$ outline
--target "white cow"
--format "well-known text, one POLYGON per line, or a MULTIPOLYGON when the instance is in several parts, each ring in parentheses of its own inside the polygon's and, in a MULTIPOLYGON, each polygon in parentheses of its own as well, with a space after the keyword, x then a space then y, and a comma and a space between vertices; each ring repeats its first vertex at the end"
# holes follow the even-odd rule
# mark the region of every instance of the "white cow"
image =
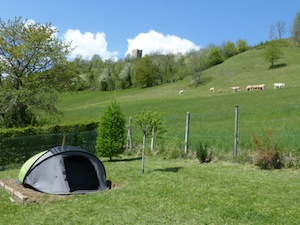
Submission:
POLYGON ((274 83, 274 89, 281 88, 285 87, 285 84, 283 83, 274 83))
POLYGON ((248 85, 246 88, 247 91, 258 90, 265 90, 265 84, 260 84, 258 85, 248 85))
POLYGON ((239 92, 240 91, 240 87, 238 86, 234 86, 236 87, 230 87, 230 91, 231 90, 234 92, 239 92))
POLYGON ((213 87, 211 88, 210 88, 209 92, 210 90, 210 94, 211 93, 215 92, 215 88, 213 87))
POLYGON ((183 95, 184 91, 185 90, 180 90, 179 93, 179 95, 183 95))

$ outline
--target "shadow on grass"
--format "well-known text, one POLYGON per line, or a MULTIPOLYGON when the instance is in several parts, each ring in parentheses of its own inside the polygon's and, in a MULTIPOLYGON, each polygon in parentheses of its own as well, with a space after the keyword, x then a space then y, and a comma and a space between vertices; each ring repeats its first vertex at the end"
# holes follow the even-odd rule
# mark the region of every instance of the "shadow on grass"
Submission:
POLYGON ((160 169, 156 169, 153 171, 167 172, 172 172, 176 173, 181 169, 184 167, 170 167, 168 168, 160 169))
POLYGON ((104 160, 100 160, 103 162, 127 162, 140 160, 143 158, 141 157, 136 157, 134 158, 126 158, 122 159, 122 158, 117 159, 113 159, 109 160, 110 159, 104 160))
POLYGON ((275 69, 285 67, 288 65, 286 63, 282 63, 280 64, 276 64, 272 66, 269 66, 269 69, 275 69))

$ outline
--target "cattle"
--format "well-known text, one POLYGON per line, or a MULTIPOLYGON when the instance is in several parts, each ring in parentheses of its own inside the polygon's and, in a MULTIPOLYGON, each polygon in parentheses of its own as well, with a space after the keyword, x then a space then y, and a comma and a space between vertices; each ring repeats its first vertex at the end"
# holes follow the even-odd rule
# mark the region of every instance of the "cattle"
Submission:
POLYGON ((183 95, 184 91, 185 90, 180 90, 179 93, 179 95, 183 95))
POLYGON ((265 84, 260 84, 258 85, 249 85, 246 87, 246 91, 259 90, 265 90, 265 84))
POLYGON ((217 89, 219 90, 216 92, 220 93, 224 91, 222 89, 217 89))
POLYGON ((281 88, 285 87, 285 84, 283 83, 274 83, 274 89, 281 88))
POLYGON ((234 92, 239 92, 240 91, 240 87, 238 86, 234 86, 236 87, 230 87, 230 91, 231 90, 234 92))
POLYGON ((246 87, 246 91, 251 91, 252 89, 252 85, 249 85, 246 87))
POLYGON ((212 88, 211 87, 209 91, 211 92, 209 93, 214 93, 215 92, 215 88, 213 87, 212 88))

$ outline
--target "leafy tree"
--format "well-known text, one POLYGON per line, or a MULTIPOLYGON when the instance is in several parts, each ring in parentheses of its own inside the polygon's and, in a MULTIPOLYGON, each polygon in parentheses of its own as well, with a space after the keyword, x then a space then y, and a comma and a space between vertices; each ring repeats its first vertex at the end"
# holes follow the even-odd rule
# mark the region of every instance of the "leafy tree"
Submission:
POLYGON ((108 157, 112 160, 112 157, 117 156, 124 152, 125 136, 125 118, 123 112, 122 112, 119 104, 114 100, 103 113, 101 116, 99 125, 98 130, 98 134, 96 148, 98 156, 108 157))
POLYGON ((223 62, 224 61, 220 52, 219 48, 215 47, 213 47, 212 49, 211 47, 208 58, 208 62, 209 66, 214 66, 223 62))
POLYGON ((228 41, 224 43, 222 50, 224 57, 225 58, 229 58, 235 55, 236 55, 236 48, 234 43, 230 41, 228 41))
POLYGON ((142 130, 143 134, 143 140, 142 159, 142 173, 144 173, 144 168, 145 148, 145 144, 147 136, 152 133, 152 129, 155 128, 156 134, 157 135, 161 133, 165 132, 163 125, 162 114, 157 112, 155 109, 155 111, 151 111, 150 109, 145 107, 142 111, 134 117, 134 121, 133 122, 142 130))
POLYGON ((296 42, 296 43, 300 44, 300 12, 298 12, 294 20, 292 31, 293 37, 296 42))
POLYGON ((118 78, 117 83, 117 87, 121 89, 125 89, 130 87, 132 86, 131 75, 131 67, 132 67, 130 62, 127 62, 123 64, 123 67, 120 72, 118 78))
POLYGON ((157 112, 156 108, 153 112, 150 108, 144 106, 143 110, 134 117, 134 122, 142 131, 145 136, 147 136, 152 133, 152 129, 154 126, 157 134, 157 135, 165 132, 163 125, 163 121, 162 118, 163 114, 158 112, 157 112))
POLYGON ((187 65, 189 69, 189 74, 191 74, 192 78, 192 85, 196 86, 200 84, 200 80, 201 74, 203 70, 207 69, 208 65, 207 53, 205 50, 201 50, 199 51, 191 51, 188 56, 187 59, 187 65))
POLYGON ((270 68, 274 68, 275 62, 282 58, 283 53, 281 49, 276 43, 276 41, 273 41, 268 44, 267 44, 264 52, 264 56, 265 60, 271 63, 270 68))
POLYGON ((236 49, 237 53, 240 53, 248 50, 249 48, 247 41, 245 40, 240 39, 240 40, 237 41, 236 45, 236 49))
POLYGON ((9 20, 6 22, 0 19, 0 73, 2 73, 1 80, 2 85, 0 88, 0 126, 5 127, 23 127, 29 125, 36 125, 43 114, 47 114, 54 117, 60 114, 55 105, 58 100, 58 92, 70 90, 76 80, 76 72, 72 64, 67 63, 66 57, 71 50, 70 44, 59 40, 56 36, 57 30, 52 27, 50 23, 43 25, 38 23, 34 24, 20 18, 15 18, 15 20, 9 20))
POLYGON ((92 58, 90 62, 89 61, 88 78, 88 82, 90 87, 97 85, 97 81, 99 76, 101 72, 101 70, 103 66, 103 62, 100 56, 96 54, 92 56, 92 58))
POLYGON ((150 87, 154 85, 156 77, 156 69, 154 65, 151 60, 150 56, 146 56, 142 58, 141 58, 135 68, 134 72, 134 76, 137 83, 137 85, 138 85, 142 87, 150 87))

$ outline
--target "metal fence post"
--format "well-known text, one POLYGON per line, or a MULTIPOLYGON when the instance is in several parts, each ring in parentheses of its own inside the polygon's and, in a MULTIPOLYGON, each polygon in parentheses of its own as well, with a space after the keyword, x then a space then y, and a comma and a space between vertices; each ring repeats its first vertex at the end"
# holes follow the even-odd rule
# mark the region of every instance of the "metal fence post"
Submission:
POLYGON ((236 106, 235 109, 235 114, 234 129, 234 161, 236 161, 237 160, 238 148, 239 135, 238 126, 238 106, 236 106))
POLYGON ((189 153, 188 152, 189 144, 189 134, 190 118, 190 114, 191 113, 187 112, 186 117, 186 123, 185 138, 185 154, 189 153))
POLYGON ((132 117, 130 117, 129 120, 128 128, 127 139, 127 149, 128 149, 132 150, 132 136, 131 129, 132 117))

